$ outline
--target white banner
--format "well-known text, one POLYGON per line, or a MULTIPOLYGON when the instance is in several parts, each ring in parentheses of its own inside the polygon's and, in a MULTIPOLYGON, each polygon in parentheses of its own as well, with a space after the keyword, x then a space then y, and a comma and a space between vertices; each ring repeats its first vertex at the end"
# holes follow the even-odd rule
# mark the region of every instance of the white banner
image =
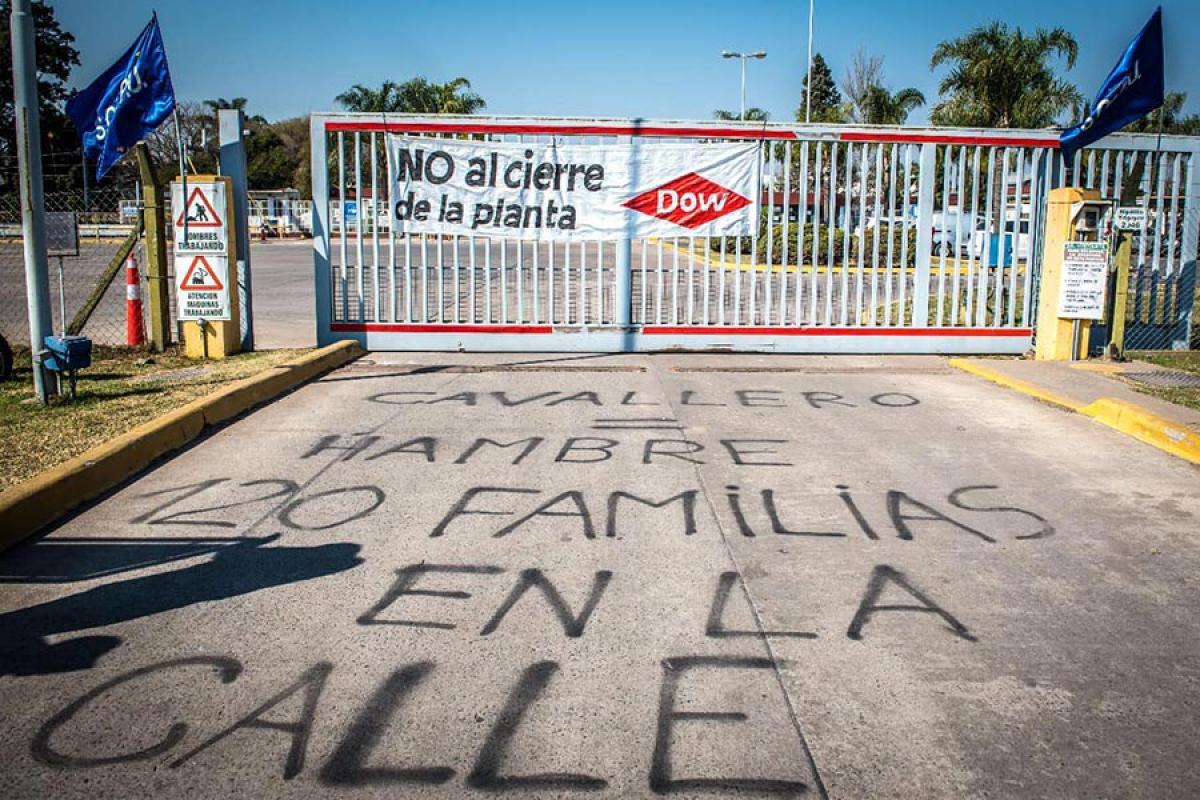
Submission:
POLYGON ((758 143, 620 143, 596 145, 541 143, 516 144, 388 135, 388 155, 392 186, 390 213, 397 232, 472 235, 542 240, 751 235, 754 229, 759 188, 758 143))

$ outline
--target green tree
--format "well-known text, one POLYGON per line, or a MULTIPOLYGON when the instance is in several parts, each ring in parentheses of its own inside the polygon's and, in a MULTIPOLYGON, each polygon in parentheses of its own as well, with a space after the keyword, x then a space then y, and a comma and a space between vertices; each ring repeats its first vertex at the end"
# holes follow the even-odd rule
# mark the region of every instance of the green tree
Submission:
POLYGON ((867 124, 888 125, 903 125, 912 111, 926 102, 923 94, 915 88, 904 88, 893 93, 879 85, 869 86, 863 100, 861 121, 867 124))
POLYGON ((271 126, 267 125, 245 137, 245 143, 247 166, 247 180, 249 189, 273 189, 286 188, 292 183, 298 164, 298 158, 288 150, 282 138, 271 126))
MULTIPOLYGON (((757 107, 752 107, 745 110, 744 121, 766 122, 769 118, 769 112, 757 107)), ((736 121, 744 118, 736 112, 721 109, 719 109, 713 112, 713 118, 717 120, 728 121, 736 121)))
POLYGON ((881 125, 902 125, 910 112, 926 102, 923 94, 915 88, 905 88, 893 93, 885 87, 883 72, 884 60, 882 56, 870 56, 861 48, 853 59, 843 82, 843 91, 847 100, 844 107, 849 120, 857 123, 881 125))
POLYGON ((304 116, 282 120, 271 124, 271 129, 279 138, 283 149, 288 153, 291 160, 295 165, 291 176, 283 185, 298 189, 304 197, 311 196, 311 148, 309 118, 304 116))
POLYGON ((334 99, 347 110, 357 112, 388 113, 473 114, 485 108, 486 104, 482 97, 470 90, 471 84, 466 78, 459 77, 445 83, 435 83, 420 76, 401 83, 386 80, 376 89, 358 83, 334 99))
MULTIPOLYGON (((44 179, 48 192, 81 186, 82 156, 78 132, 62 109, 69 94, 65 85, 73 67, 80 64, 74 36, 61 28, 52 8, 39 0, 32 4, 38 77, 38 93, 44 179)), ((0 0, 0 193, 17 192, 16 142, 10 20, 12 0, 0 0)))
MULTIPOLYGON (((831 70, 821 55, 818 53, 814 55, 811 71, 811 122, 840 122, 845 120, 846 115, 841 94, 838 89, 831 70)), ((805 118, 809 94, 809 76, 806 75, 803 84, 801 102, 796 114, 797 120, 803 122, 805 118)))
MULTIPOLYGON (((1184 115, 1183 110, 1187 96, 1184 92, 1167 92, 1161 109, 1126 126, 1123 130, 1129 132, 1157 133, 1161 130, 1165 134, 1200 135, 1200 114, 1184 115)), ((1082 108, 1074 115, 1077 120, 1086 115, 1088 109, 1082 108)))
POLYGON ((1073 36, 1061 27, 1050 30, 1039 28, 1031 35, 1024 34, 1020 28, 1011 29, 1000 20, 979 27, 958 38, 939 42, 931 57, 931 71, 943 66, 950 68, 939 84, 940 101, 933 109, 930 120, 936 125, 1014 128, 1039 128, 1051 125, 1080 102, 1080 95, 1074 86, 1057 75, 1050 61, 1056 57, 1063 59, 1069 71, 1075 63, 1079 46, 1073 36))

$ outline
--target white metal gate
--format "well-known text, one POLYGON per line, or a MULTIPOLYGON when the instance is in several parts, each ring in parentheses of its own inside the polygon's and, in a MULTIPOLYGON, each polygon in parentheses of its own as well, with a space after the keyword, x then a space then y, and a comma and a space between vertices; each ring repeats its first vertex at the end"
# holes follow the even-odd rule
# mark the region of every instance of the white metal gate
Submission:
MULTIPOLYGON (((312 116, 315 270, 319 342, 353 337, 374 350, 638 351, 700 349, 790 352, 1021 353, 1031 346, 1046 192, 1068 178, 1054 132, 732 123, 338 114, 312 116), (699 142, 759 140, 762 183, 758 236, 539 243, 479 236, 401 235, 391 229, 386 132, 510 141, 591 142, 658 139, 699 142)), ((1159 137, 1121 135, 1077 159, 1073 172, 1105 192, 1138 163, 1166 159, 1167 168, 1146 172, 1140 197, 1150 208, 1179 210, 1157 227, 1179 244, 1163 264, 1195 259, 1197 230, 1196 139, 1159 137)))

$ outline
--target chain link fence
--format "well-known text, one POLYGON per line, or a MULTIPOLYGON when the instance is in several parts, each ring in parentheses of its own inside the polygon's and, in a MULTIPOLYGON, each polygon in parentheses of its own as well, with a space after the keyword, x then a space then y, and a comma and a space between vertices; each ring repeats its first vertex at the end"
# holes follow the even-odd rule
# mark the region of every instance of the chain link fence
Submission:
MULTIPOLYGON (((59 254, 51 248, 48 260, 50 294, 54 331, 59 334, 84 306, 136 225, 139 212, 139 200, 133 193, 115 189, 90 192, 86 204, 82 192, 50 193, 45 196, 45 208, 49 217, 56 212, 68 212, 75 215, 78 231, 78 253, 59 254)), ((0 197, 0 333, 15 347, 28 346, 29 334, 21 213, 19 197, 0 197)), ((104 345, 126 345, 126 277, 123 264, 105 288, 98 303, 79 332, 104 345)), ((137 259, 142 285, 142 298, 146 298, 144 240, 139 239, 132 252, 137 259)), ((143 301, 143 314, 148 313, 143 301)))

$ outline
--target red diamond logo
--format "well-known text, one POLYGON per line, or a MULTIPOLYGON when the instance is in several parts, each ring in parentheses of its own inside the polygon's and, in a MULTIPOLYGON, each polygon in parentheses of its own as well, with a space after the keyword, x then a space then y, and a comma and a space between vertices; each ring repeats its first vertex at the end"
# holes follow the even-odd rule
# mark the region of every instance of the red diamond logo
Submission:
POLYGON ((660 186, 637 195, 624 203, 625 207, 653 217, 659 218, 689 229, 694 229, 750 204, 749 199, 693 172, 674 179, 660 186))

